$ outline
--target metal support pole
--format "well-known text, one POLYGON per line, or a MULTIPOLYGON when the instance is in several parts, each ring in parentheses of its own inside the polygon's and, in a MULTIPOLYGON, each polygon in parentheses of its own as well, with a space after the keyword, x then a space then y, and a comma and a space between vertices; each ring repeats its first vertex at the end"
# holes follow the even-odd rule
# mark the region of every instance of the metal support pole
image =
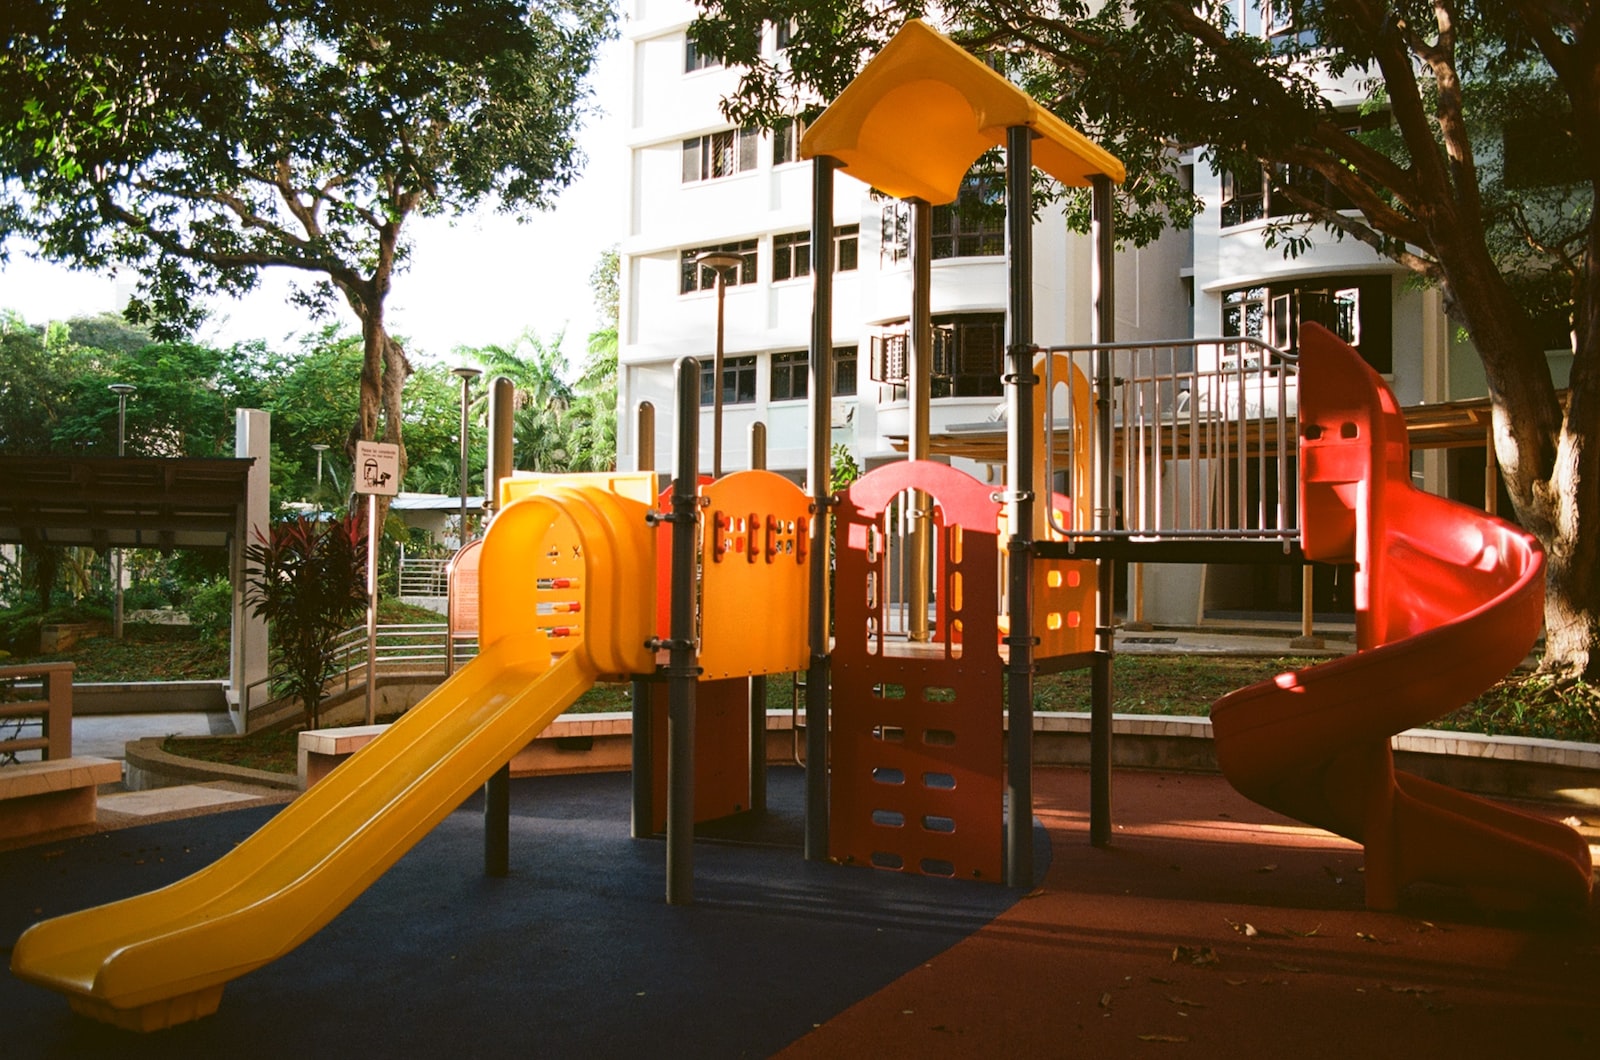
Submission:
MULTIPOLYGON (((631 837, 646 838, 654 832, 654 756, 650 694, 653 682, 636 678, 631 682, 632 726, 631 730, 632 788, 631 837)), ((651 402, 641 400, 635 409, 635 471, 653 471, 655 464, 655 409, 651 402)))
POLYGON ((808 485, 813 498, 808 634, 810 655, 806 690, 805 859, 817 861, 826 859, 828 848, 828 739, 830 682, 829 563, 831 478, 832 316, 833 273, 832 236, 835 158, 824 156, 813 159, 813 196, 811 225, 813 304, 810 341, 809 390, 811 421, 811 446, 808 462, 808 485))
POLYGON ((366 650, 367 658, 367 679, 365 693, 365 717, 367 726, 375 723, 375 693, 377 681, 376 654, 377 599, 378 585, 378 499, 376 494, 368 494, 367 576, 366 650))
MULTIPOLYGON (((497 507, 499 482, 513 472, 515 382, 502 374, 490 380, 488 392, 488 449, 485 466, 484 496, 486 508, 497 507)), ((484 788, 485 869, 487 876, 502 877, 509 875, 510 762, 506 762, 492 774, 484 788)), ((466 464, 466 388, 471 378, 463 377, 463 468, 466 464)), ((463 509, 463 535, 465 531, 466 472, 463 470, 462 485, 463 509)))
MULTIPOLYGON (((1096 648, 1093 662, 1090 745, 1090 837, 1092 845, 1107 846, 1111 839, 1111 762, 1114 638, 1114 560, 1102 559, 1097 568, 1096 648)), ((1109 177, 1099 174, 1092 176, 1092 232, 1095 253, 1092 280, 1095 304, 1093 342, 1110 343, 1115 338, 1113 185, 1109 177)), ((1112 406, 1113 373, 1110 353, 1101 350, 1097 356, 1095 390, 1095 461, 1096 526, 1103 530, 1115 529, 1112 406)))
POLYGON ((1006 389, 1008 403, 1009 559, 1008 610, 1009 617, 1007 714, 1008 726, 1006 881, 1012 887, 1031 888, 1034 876, 1032 833, 1032 777, 1034 666, 1032 626, 1032 587, 1035 475, 1033 445, 1034 420, 1032 297, 1032 130, 1021 125, 1007 130, 1008 349, 1011 378, 1006 389))
POLYGON ((696 523, 698 514, 699 364, 694 358, 683 358, 677 364, 678 429, 671 503, 671 583, 668 682, 668 766, 666 899, 669 904, 681 905, 693 903, 694 741, 696 696, 695 599, 698 536, 696 523))
MULTIPOLYGON (((749 781, 749 809, 753 814, 765 815, 767 807, 767 718, 766 707, 768 680, 765 674, 752 676, 749 680, 749 751, 748 755, 749 781)), ((767 431, 765 423, 757 421, 750 424, 748 440, 748 466, 753 470, 765 470, 767 466, 767 431)))
MULTIPOLYGON (((912 198, 910 238, 912 289, 908 367, 908 460, 927 460, 930 448, 931 368, 933 358, 931 304, 931 206, 926 201, 912 198)), ((929 496, 921 491, 911 491, 906 563, 907 597, 909 607, 908 640, 925 643, 930 637, 928 610, 930 591, 930 541, 929 496)))

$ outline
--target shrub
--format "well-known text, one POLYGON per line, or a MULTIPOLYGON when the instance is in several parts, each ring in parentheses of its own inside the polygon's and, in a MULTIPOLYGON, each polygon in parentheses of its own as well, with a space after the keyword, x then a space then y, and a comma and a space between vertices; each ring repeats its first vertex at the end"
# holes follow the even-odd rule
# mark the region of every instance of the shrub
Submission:
POLYGON ((232 586, 226 579, 218 578, 207 582, 192 591, 186 604, 186 609, 191 624, 203 639, 213 640, 225 637, 231 628, 232 586))

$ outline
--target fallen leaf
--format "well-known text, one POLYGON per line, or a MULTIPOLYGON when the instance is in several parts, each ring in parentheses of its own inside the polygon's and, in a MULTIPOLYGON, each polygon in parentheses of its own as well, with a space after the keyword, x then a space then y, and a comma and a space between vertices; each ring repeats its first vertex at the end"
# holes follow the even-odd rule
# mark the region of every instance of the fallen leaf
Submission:
POLYGON ((1286 927, 1282 929, 1285 934, 1292 937, 1305 938, 1318 937, 1320 930, 1320 925, 1308 931, 1302 931, 1295 929, 1286 927))
POLYGON ((1275 871, 1279 867, 1275 864, 1269 864, 1261 867, 1256 870, 1259 873, 1269 873, 1275 871))
POLYGON ((1391 985, 1387 987, 1391 992, 1403 994, 1416 994, 1416 995, 1437 993, 1437 988, 1421 986, 1407 986, 1391 985))
POLYGON ((1047 892, 1042 888, 1038 888, 1025 895, 1024 898, 1031 899, 1041 897, 1047 892))
POLYGON ((1109 1009, 1112 1002, 1112 995, 1108 992, 1104 992, 1099 999, 1099 1006, 1102 1008, 1109 1009))
POLYGON ((1179 945, 1174 948, 1172 959, 1172 963, 1188 963, 1194 965, 1211 965, 1220 963, 1220 959, 1212 949, 1206 946, 1194 947, 1179 945))
POLYGON ((1154 1042, 1180 1043, 1187 1042, 1189 1039, 1185 1036, 1161 1034, 1141 1034, 1137 1036, 1141 1041, 1154 1042))
POLYGON ((1158 976, 1150 976, 1149 979, 1151 983, 1163 985, 1171 985, 1175 983, 1175 980, 1158 976))
POLYGON ((1183 1007, 1192 1008, 1202 1008, 1206 1007, 1204 1003, 1175 996, 1168 996, 1167 999, 1170 1003, 1183 1007))
POLYGON ((1278 962, 1274 962, 1273 967, 1279 970, 1299 974, 1305 974, 1307 969, 1287 963, 1278 962))
POLYGON ((1225 978, 1224 982, 1231 986, 1242 986, 1247 984, 1250 981, 1246 979, 1239 979, 1225 978))
POLYGON ((1397 940, 1390 938, 1382 938, 1365 932, 1357 931, 1356 937, 1368 942, 1378 943, 1387 945, 1391 945, 1395 944, 1397 940))

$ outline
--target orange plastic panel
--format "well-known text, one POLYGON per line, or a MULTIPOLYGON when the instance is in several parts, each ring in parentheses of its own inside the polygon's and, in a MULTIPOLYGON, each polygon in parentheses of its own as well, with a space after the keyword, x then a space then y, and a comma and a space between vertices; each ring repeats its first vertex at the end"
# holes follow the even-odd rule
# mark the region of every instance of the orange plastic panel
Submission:
POLYGON ((705 679, 790 672, 806 668, 808 657, 810 499, 790 480, 768 471, 740 471, 702 487, 705 508, 702 523, 700 664, 705 679))
POLYGON ((1491 685, 1524 658, 1542 627, 1543 555, 1532 536, 1477 509, 1412 488, 1405 430, 1392 392, 1355 351, 1320 327, 1305 324, 1301 332, 1301 514, 1305 553, 1317 559, 1357 562, 1358 653, 1236 691, 1212 706, 1212 721, 1218 764, 1237 790, 1266 806, 1364 843, 1366 902, 1373 908, 1394 909, 1406 885, 1422 882, 1464 887, 1474 894, 1571 906, 1585 906, 1591 894, 1591 859, 1586 841, 1570 828, 1395 772, 1390 737, 1449 713, 1491 685))
MULTIPOLYGON (((694 758, 694 821, 700 822, 718 819, 747 810, 751 806, 749 759, 749 680, 742 678, 699 682, 696 687, 694 758)), ((654 760, 653 829, 659 833, 666 828, 668 788, 668 685, 664 680, 647 683, 650 693, 652 755, 654 760)))
POLYGON ((887 465, 858 479, 843 498, 836 518, 835 649, 832 658, 830 853, 836 860, 905 872, 999 881, 1003 862, 1003 710, 997 634, 998 508, 986 485, 945 465, 911 460, 887 465), (941 600, 934 642, 913 646, 886 638, 888 563, 883 541, 888 508, 894 497, 909 489, 919 489, 930 496, 937 547, 932 581, 941 600))
MULTIPOLYGON (((1035 651, 1035 658, 1048 658, 1093 650, 1098 580, 1096 562, 1092 560, 1055 560, 1035 557, 1030 575, 1033 589, 1032 610, 1033 633, 1038 642, 1035 651)), ((1070 498, 1057 493, 1053 499, 1057 523, 1072 527, 1074 515, 1070 498)), ((1003 565, 1010 562, 1005 548, 1009 538, 1008 522, 1002 512, 998 532, 1003 558, 1001 583, 1010 584, 1003 565)), ((999 622, 1002 635, 1008 631, 1007 616, 1002 615, 999 622)), ((1063 535, 1049 530, 1049 539, 1059 540, 1063 535)))

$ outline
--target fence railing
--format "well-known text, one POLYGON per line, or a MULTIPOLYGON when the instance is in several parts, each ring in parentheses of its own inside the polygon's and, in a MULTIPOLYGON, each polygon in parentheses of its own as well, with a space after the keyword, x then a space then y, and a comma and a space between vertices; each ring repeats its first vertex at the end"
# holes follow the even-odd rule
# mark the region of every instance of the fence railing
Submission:
MULTIPOLYGON (((447 640, 450 635, 446 622, 420 624, 381 624, 377 626, 374 659, 378 672, 437 673, 443 677, 446 669, 447 640)), ((367 667, 367 631, 365 625, 342 632, 334 645, 335 676, 328 687, 340 682, 345 689, 365 682, 367 667)), ((477 636, 457 636, 454 645, 454 664, 458 668, 477 654, 477 636)))
POLYGON ((25 761, 54 761, 71 757, 72 715, 72 678, 75 664, 66 662, 0 667, 0 766, 19 764, 25 761))
POLYGON ((1069 540, 1133 539, 1295 541, 1299 536, 1296 506, 1298 364, 1292 355, 1252 338, 1230 337, 1054 347, 1047 352, 1067 355, 1082 371, 1053 379, 1047 356, 1046 393, 1065 385, 1071 409, 1081 387, 1090 387, 1095 423, 1066 425, 1046 416, 1046 458, 1055 451, 1055 434, 1062 430, 1094 430, 1101 460, 1088 483, 1068 483, 1065 492, 1089 499, 1096 518, 1083 527, 1052 526, 1069 540))
POLYGON ((431 559, 408 557, 401 553, 398 569, 398 591, 400 596, 445 597, 448 592, 448 559, 431 559))

